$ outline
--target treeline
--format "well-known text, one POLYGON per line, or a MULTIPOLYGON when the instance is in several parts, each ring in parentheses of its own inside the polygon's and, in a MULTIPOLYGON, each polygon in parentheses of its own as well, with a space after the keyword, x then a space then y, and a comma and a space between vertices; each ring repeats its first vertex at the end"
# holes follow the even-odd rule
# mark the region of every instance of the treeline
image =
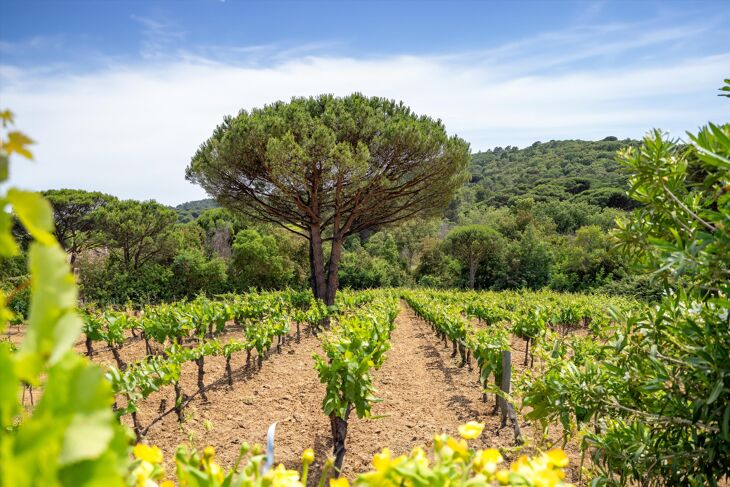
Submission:
MULTIPOLYGON (((63 189, 43 192, 54 208, 56 237, 66 251, 80 285, 82 300, 102 304, 149 303, 193 297, 197 295, 247 291, 252 288, 264 289, 302 286, 307 278, 305 274, 307 245, 284 231, 247 222, 220 208, 210 208, 190 223, 178 223, 179 215, 175 210, 153 201, 122 200, 97 192, 63 189)), ((24 253, 14 258, 0 260, 0 280, 17 288, 25 273, 25 257, 24 253)), ((16 311, 25 312, 27 301, 20 292, 11 304, 16 311)), ((16 237, 22 242, 27 240, 20 226, 16 224, 16 237)))
MULTIPOLYGON (((412 221, 351 236, 345 242, 339 276, 341 287, 357 289, 391 286, 424 286, 445 288, 506 289, 547 287, 561 291, 600 291, 653 299, 659 289, 646 277, 633 276, 615 252, 610 230, 632 205, 626 195, 626 177, 615 159, 618 148, 636 143, 608 138, 598 142, 572 141, 537 143, 525 149, 507 148, 474 154, 470 166, 471 179, 466 183, 443 216, 412 221)), ((192 201, 173 209, 152 201, 121 200, 103 193, 63 189, 44 192, 55 210, 56 236, 66 250, 81 286, 82 300, 103 304, 148 303, 227 292, 239 292, 255 289, 305 288, 309 285, 308 242, 280 227, 250 221, 217 206, 214 200, 192 201)), ((0 279, 14 290, 24 278, 25 264, 23 255, 0 262, 0 279)), ((22 291, 14 297, 14 309, 22 311, 26 305, 22 291)))

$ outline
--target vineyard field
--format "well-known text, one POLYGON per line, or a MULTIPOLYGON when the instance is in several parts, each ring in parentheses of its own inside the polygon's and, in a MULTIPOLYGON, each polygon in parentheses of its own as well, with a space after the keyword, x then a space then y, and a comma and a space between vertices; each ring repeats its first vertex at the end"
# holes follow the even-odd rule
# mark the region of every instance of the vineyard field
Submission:
MULTIPOLYGON (((275 461, 296 469, 302 450, 313 448, 317 459, 312 466, 312 479, 317 479, 324 460, 331 455, 332 447, 328 418, 322 414, 322 400, 326 392, 314 368, 313 353, 322 354, 321 335, 315 336, 309 328, 303 330, 299 341, 295 339, 295 327, 291 327, 291 337, 279 348, 272 345, 259 365, 255 358, 247 366, 244 352, 233 354, 230 364, 233 385, 229 385, 225 357, 212 355, 205 358, 206 400, 195 396, 183 410, 183 421, 179 422, 173 413, 159 419, 161 413, 175 403, 175 392, 169 385, 151 393, 137 405, 137 419, 143 426, 150 425, 142 439, 163 449, 168 472, 174 470, 174 454, 178 445, 186 444, 198 449, 213 445, 223 466, 232 468, 242 441, 264 442, 269 425, 276 422, 275 461)), ((526 445, 517 448, 510 428, 501 428, 499 414, 493 411, 494 395, 483 396, 478 365, 475 361, 464 367, 458 354, 453 356, 451 343, 445 344, 404 299, 400 299, 397 315, 383 366, 372 373, 375 397, 370 418, 351 418, 346 445, 347 453, 341 474, 353 478, 359 472, 366 471, 374 454, 388 446, 395 454, 405 454, 417 445, 432 446, 434 434, 442 433, 454 435, 460 425, 472 420, 486 423, 484 434, 473 443, 476 448, 500 448, 515 455, 536 452, 543 446, 560 442, 559 430, 550 431, 548 440, 539 440, 540 433, 518 413, 523 437, 527 439, 526 445)), ((135 364, 148 358, 144 339, 127 330, 119 354, 124 364, 135 364)), ((525 340, 512 334, 509 338, 514 378, 521 377, 525 369, 525 340)), ((179 384, 183 391, 194 392, 197 387, 197 366, 195 360, 182 363, 179 384)), ((416 296, 460 302, 479 302, 480 293, 458 293, 443 294, 418 292, 416 296)), ((571 456, 571 467, 565 470, 569 479, 577 480, 581 454, 572 440, 562 448, 571 456)), ((243 328, 231 320, 214 339, 221 343, 241 339, 243 328)), ((98 344, 92 360, 114 369, 117 362, 110 348, 98 344)), ((513 293, 481 293, 487 303, 500 303, 506 308, 519 297, 513 293)), ((369 295, 349 294, 347 306, 367 308, 369 295)), ((473 330, 484 332, 488 324, 465 313, 462 318, 473 330)), ((527 295, 525 309, 539 302, 547 302, 545 296, 527 295)), ((591 334, 585 327, 576 327, 567 332, 570 336, 585 337, 591 334)), ((87 351, 84 339, 74 344, 78 353, 87 351)), ((538 356, 531 369, 540 371, 542 359, 538 356)), ((15 342, 21 337, 14 328, 8 332, 15 342)), ((122 416, 122 422, 133 428, 129 414, 122 416)))

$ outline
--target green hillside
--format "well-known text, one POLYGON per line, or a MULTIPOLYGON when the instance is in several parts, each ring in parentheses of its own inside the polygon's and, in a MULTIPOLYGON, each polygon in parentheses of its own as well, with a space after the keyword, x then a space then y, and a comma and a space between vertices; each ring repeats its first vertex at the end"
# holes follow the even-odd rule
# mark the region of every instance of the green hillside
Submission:
POLYGON ((529 196, 538 202, 553 200, 584 202, 603 207, 630 209, 634 204, 625 194, 627 176, 616 161, 616 150, 629 145, 637 145, 638 141, 629 139, 619 140, 614 137, 607 137, 599 141, 567 140, 563 141, 537 142, 523 150, 515 147, 498 148, 473 154, 470 166, 471 179, 467 184, 474 192, 474 200, 496 207, 508 205, 518 197, 529 196))
POLYGON ((183 203, 176 206, 175 209, 178 214, 178 221, 181 223, 187 223, 192 221, 199 217, 203 212, 209 209, 215 208, 219 206, 215 200, 211 198, 198 200, 183 203))

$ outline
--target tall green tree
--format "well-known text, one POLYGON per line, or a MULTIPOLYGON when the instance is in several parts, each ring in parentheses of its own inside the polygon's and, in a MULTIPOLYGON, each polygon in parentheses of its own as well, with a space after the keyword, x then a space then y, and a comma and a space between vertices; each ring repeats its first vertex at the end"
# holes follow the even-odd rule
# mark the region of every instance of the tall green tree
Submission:
POLYGON ((54 210, 55 234, 58 241, 69 255, 71 265, 73 266, 79 253, 100 246, 103 242, 97 229, 95 218, 96 211, 104 205, 114 200, 114 197, 98 192, 90 192, 81 190, 65 189, 49 190, 42 193, 45 198, 50 202, 54 210))
POLYGON ((148 262, 170 257, 174 249, 174 242, 172 236, 172 229, 177 220, 177 216, 175 211, 154 201, 143 201, 126 200, 124 201, 112 201, 98 210, 96 217, 98 228, 104 233, 105 243, 110 249, 118 251, 123 268, 127 271, 136 270, 148 262))
POLYGON ((517 261, 515 266, 514 273, 515 284, 519 287, 527 287, 533 289, 538 289, 546 285, 549 281, 552 262, 552 257, 549 250, 548 244, 545 239, 531 223, 524 231, 520 240, 516 247, 515 257, 517 261))
POLYGON ((262 235, 255 229, 239 231, 234 240, 230 274, 232 279, 241 291, 250 288, 268 289, 285 287, 293 277, 292 263, 281 253, 275 237, 268 235, 262 235))
POLYGON ((343 98, 326 95, 307 98, 295 98, 289 103, 279 102, 225 119, 193 157, 186 174, 188 179, 200 185, 222 205, 256 219, 277 224, 308 239, 310 248, 311 286, 315 296, 332 304, 338 287, 338 272, 344 239, 350 234, 417 216, 436 214, 443 210, 458 187, 463 183, 469 156, 468 144, 456 136, 448 136, 442 123, 425 116, 418 116, 403 104, 385 99, 354 94, 343 98), (326 259, 324 243, 331 242, 329 255, 326 259))
POLYGON ((449 233, 444 244, 448 252, 461 262, 464 267, 468 270, 468 284, 469 288, 473 289, 475 285, 475 280, 480 264, 490 256, 502 251, 503 243, 503 237, 497 232, 489 227, 481 225, 469 225, 471 226, 458 227, 449 233))

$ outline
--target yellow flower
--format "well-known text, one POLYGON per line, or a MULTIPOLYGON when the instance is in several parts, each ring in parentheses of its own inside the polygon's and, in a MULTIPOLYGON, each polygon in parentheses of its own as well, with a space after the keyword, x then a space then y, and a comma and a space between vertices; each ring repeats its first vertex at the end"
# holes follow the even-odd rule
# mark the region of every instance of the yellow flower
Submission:
POLYGON ((143 443, 139 443, 134 447, 133 452, 135 458, 148 462, 152 464, 160 464, 163 460, 163 454, 161 450, 156 446, 149 446, 143 443))
POLYGON ((313 450, 311 449, 306 449, 302 454, 301 461, 302 459, 302 463, 309 464, 310 464, 314 461, 315 455, 313 450))
POLYGON ((511 464, 510 469, 513 472, 517 473, 521 475, 529 475, 532 471, 528 457, 525 455, 521 455, 518 459, 511 464))
POLYGON ((216 479, 219 483, 223 482, 224 478, 224 473, 216 461, 211 461, 208 466, 208 471, 214 479, 216 479))
POLYGON ((458 427, 458 431, 462 438, 469 440, 474 439, 480 436, 485 426, 485 423, 480 423, 473 421, 467 423, 458 427))
POLYGON ((463 440, 457 440, 453 438, 449 437, 446 443, 447 448, 450 448, 453 452, 455 454, 462 457, 468 455, 468 447, 467 443, 463 440))
POLYGON ((491 475, 495 473, 497 469, 497 464, 503 462, 503 458, 499 451, 495 449, 489 449, 487 450, 479 450, 476 454, 474 461, 474 467, 477 472, 487 473, 491 475))
POLYGON ((384 448, 381 452, 374 455, 372 461, 373 467, 378 471, 386 470, 389 467, 391 458, 392 457, 391 452, 388 448, 384 448))
POLYGON ((148 462, 143 460, 132 472, 132 476, 137 486, 141 486, 145 485, 150 478, 154 470, 154 465, 148 462))
POLYGON ((405 456, 400 456, 394 459, 392 457, 392 453, 388 448, 384 448, 381 452, 373 456, 372 463, 375 468, 377 472, 386 472, 390 469, 396 467, 407 459, 405 456))
POLYGON ((549 469, 534 471, 533 473, 529 478, 536 487, 555 487, 561 484, 562 482, 560 478, 557 474, 557 471, 549 469))
POLYGON ((546 453, 547 458, 549 463, 558 468, 563 468, 567 466, 569 462, 568 458, 564 451, 557 449, 550 451, 546 453))
POLYGON ((506 470, 501 470, 496 473, 496 478, 498 482, 502 485, 507 485, 509 482, 510 473, 506 470))
POLYGON ((204 459, 208 460, 214 457, 215 453, 215 449, 211 446, 207 446, 203 451, 203 455, 204 459))
POLYGON ((280 463, 275 469, 271 469, 267 471, 263 478, 270 481, 272 487, 302 487, 302 485, 299 481, 299 473, 296 471, 288 470, 280 463))
POLYGON ((342 477, 337 478, 329 480, 329 486, 332 487, 349 487, 349 482, 346 478, 342 477))
POLYGON ((413 459, 418 468, 426 469, 429 465, 429 461, 423 448, 419 447, 415 447, 411 453, 410 458, 413 459))
POLYGON ((168 479, 169 480, 165 480, 159 484, 159 487, 175 487, 175 485, 173 481, 168 479))

